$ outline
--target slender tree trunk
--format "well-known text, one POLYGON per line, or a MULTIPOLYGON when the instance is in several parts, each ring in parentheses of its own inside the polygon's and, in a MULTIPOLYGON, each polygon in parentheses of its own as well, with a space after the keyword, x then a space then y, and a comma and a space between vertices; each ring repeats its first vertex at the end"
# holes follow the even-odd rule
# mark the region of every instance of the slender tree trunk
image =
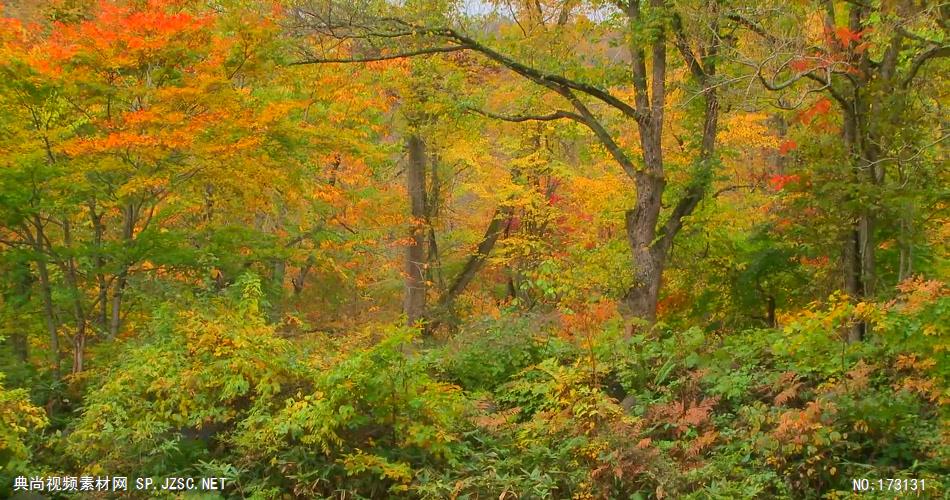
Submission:
POLYGON ((77 332, 73 339, 73 363, 72 374, 78 374, 82 372, 84 368, 84 351, 86 340, 85 323, 81 322, 77 328, 77 332))
MULTIPOLYGON (((477 246, 475 251, 468 258, 462 270, 455 278, 450 286, 438 300, 438 317, 433 318, 430 326, 431 330, 436 329, 444 318, 452 318, 452 311, 455 300, 460 296, 475 277, 487 260, 499 238, 506 233, 506 227, 509 223, 512 213, 512 208, 506 205, 496 209, 482 239, 477 246)), ((512 289, 513 285, 510 277, 507 285, 512 289)), ((511 289, 510 293, 515 293, 511 289)))
POLYGON ((99 309, 97 320, 97 324, 100 331, 105 331, 108 324, 108 319, 109 303, 108 296, 109 288, 104 269, 104 259, 102 247, 105 230, 102 220, 103 214, 96 211, 96 204, 94 199, 89 201, 89 214, 93 229, 93 235, 94 255, 93 259, 96 271, 97 293, 97 302, 99 309))
POLYGON ((766 320, 769 327, 774 328, 778 327, 776 312, 776 301, 774 296, 768 295, 766 299, 766 320))
POLYGON ((43 316, 50 341, 51 365, 54 381, 60 381, 62 370, 61 355, 58 334, 58 325, 56 319, 52 297, 52 289, 47 262, 47 255, 45 241, 44 227, 39 215, 34 215, 33 222, 36 232, 32 242, 36 256, 37 273, 39 278, 40 288, 43 304, 43 316))
MULTIPOLYGON (((875 225, 874 207, 866 203, 853 212, 854 219, 846 235, 847 239, 843 253, 844 287, 851 300, 858 302, 866 300, 873 295, 876 276, 875 250, 876 242, 874 233, 875 225)), ((868 134, 869 106, 860 89, 856 90, 854 99, 842 108, 844 118, 843 139, 850 158, 853 182, 863 190, 872 190, 876 196, 879 177, 876 159, 876 146, 870 143, 868 134)), ((849 329, 847 336, 848 342, 856 342, 865 338, 869 333, 869 325, 864 320, 857 320, 849 329)))
MULTIPOLYGON (((82 302, 82 291, 79 284, 75 258, 69 254, 61 264, 72 296, 73 313, 76 330, 73 336, 73 355, 72 374, 77 374, 83 372, 84 354, 84 349, 86 341, 86 314, 82 302)), ((67 249, 72 249, 72 241, 71 225, 67 217, 63 217, 63 237, 67 249)))
POLYGON ((415 326, 420 324, 425 320, 427 288, 425 278, 426 248, 425 243, 426 228, 424 223, 426 215, 425 169, 426 165, 425 145, 419 137, 413 134, 408 139, 407 145, 409 156, 407 168, 407 188, 410 204, 411 221, 410 236, 411 242, 406 249, 405 272, 405 290, 404 309, 409 326, 415 326))
MULTIPOLYGON (((844 255, 845 277, 845 291, 853 301, 862 301, 869 297, 869 285, 866 280, 869 267, 873 268, 873 257, 869 257, 867 252, 870 238, 869 227, 869 221, 862 217, 849 232, 844 255)), ((848 342, 856 342, 863 340, 868 334, 868 324, 862 320, 857 320, 848 330, 848 342)))
POLYGON ((906 203, 902 208, 902 212, 900 216, 899 248, 900 252, 899 257, 899 261, 898 282, 902 282, 913 274, 913 219, 911 214, 912 208, 910 203, 906 203))
MULTIPOLYGON (((122 267, 117 276, 112 299, 111 315, 109 329, 109 339, 115 339, 121 328, 121 312, 123 297, 127 282, 129 269, 131 264, 127 260, 123 262, 122 267)), ((126 251, 129 251, 133 241, 135 225, 138 217, 138 210, 132 202, 124 210, 122 236, 126 251)))
MULTIPOLYGON (((29 306, 31 292, 33 281, 31 270, 28 261, 16 262, 17 268, 13 275, 14 283, 14 287, 11 293, 5 297, 5 301, 16 309, 21 309, 29 306)), ((13 351, 18 359, 22 362, 27 362, 29 358, 29 346, 27 333, 18 326, 15 331, 10 335, 10 341, 13 351)))
POLYGON ((438 170, 439 162, 437 155, 433 154, 430 157, 430 167, 428 179, 428 186, 426 200, 426 223, 428 227, 427 238, 428 247, 426 257, 426 278, 427 282, 436 284, 440 293, 444 290, 445 286, 440 257, 437 236, 435 229, 435 222, 439 216, 439 212, 441 197, 441 183, 438 170))
POLYGON ((273 276, 272 278, 274 283, 281 292, 283 293, 285 277, 286 275, 286 261, 282 258, 278 258, 273 261, 273 271, 272 269, 273 276))
POLYGON ((474 252, 468 259, 465 265, 445 294, 440 299, 441 304, 448 304, 452 302, 461 294, 483 266, 499 238, 504 231, 504 227, 511 214, 511 207, 506 206, 496 209, 481 241, 474 252))
POLYGON ((296 276, 291 279, 292 287, 293 285, 294 296, 299 296, 305 286, 306 280, 311 270, 315 260, 312 254, 307 256, 307 258, 303 266, 299 270, 296 276))

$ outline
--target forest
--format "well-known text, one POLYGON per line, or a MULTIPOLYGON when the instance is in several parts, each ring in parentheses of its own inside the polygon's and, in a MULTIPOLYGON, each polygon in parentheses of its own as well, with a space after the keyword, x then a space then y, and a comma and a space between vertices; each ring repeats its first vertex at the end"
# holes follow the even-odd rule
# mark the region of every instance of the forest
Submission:
POLYGON ((948 498, 950 494, 950 112, 950 3, 931 0, 7 0, 0 2, 0 498, 415 499, 569 499, 948 498), (219 478, 218 488, 164 487, 169 479, 219 478))

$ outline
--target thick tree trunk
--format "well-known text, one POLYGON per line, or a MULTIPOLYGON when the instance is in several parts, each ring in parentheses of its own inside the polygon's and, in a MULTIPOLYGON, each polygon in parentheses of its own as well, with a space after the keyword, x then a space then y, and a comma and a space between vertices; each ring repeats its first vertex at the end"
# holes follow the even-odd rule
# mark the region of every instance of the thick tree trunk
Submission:
POLYGON ((426 209, 425 170, 426 163, 424 142, 417 136, 412 134, 407 142, 409 160, 406 171, 407 175, 407 188, 410 204, 411 221, 410 236, 411 242, 406 248, 405 271, 405 287, 404 310, 409 326, 417 326, 425 320, 427 288, 425 278, 426 249, 425 242, 426 231, 425 224, 426 209))
MULTIPOLYGON (((636 170, 634 176, 637 192, 635 208, 626 213, 626 234, 633 254, 634 282, 624 298, 625 305, 631 314, 651 324, 655 322, 663 272, 672 248, 673 239, 682 227, 683 219, 692 213, 704 197, 714 164, 719 108, 717 89, 713 80, 716 74, 715 60, 718 53, 718 25, 714 18, 711 26, 713 34, 699 53, 704 58, 697 58, 684 34, 679 18, 674 16, 673 31, 676 47, 682 55, 693 78, 701 85, 705 103, 702 137, 695 175, 684 197, 679 200, 664 225, 659 227, 663 193, 666 185, 662 145, 666 83, 666 31, 660 27, 650 45, 651 57, 650 76, 648 80, 645 51, 639 44, 630 45, 631 66, 639 136, 644 168, 636 170)), ((640 2, 632 1, 627 3, 627 15, 635 32, 654 22, 641 17, 640 2)), ((661 0, 650 0, 651 8, 661 8, 664 4, 661 0)), ((718 12, 718 5, 713 1, 712 8, 718 12)))
MULTIPOLYGON (((646 170, 636 172, 637 194, 636 208, 626 213, 626 231, 634 262, 634 283, 623 300, 633 316, 640 318, 651 324, 655 322, 662 277, 675 238, 683 224, 683 218, 689 216, 696 208, 705 195, 710 172, 714 165, 719 108, 717 91, 713 87, 705 90, 706 102, 701 147, 697 164, 697 173, 683 198, 675 206, 665 224, 658 229, 659 219, 662 208, 662 196, 665 186, 660 139, 661 128, 655 124, 647 134, 641 124, 641 142, 646 170)), ((703 78, 707 78, 714 74, 714 67, 706 67, 703 78)))
POLYGON ((639 207, 626 213, 626 230, 629 244, 633 253, 634 282, 624 298, 624 302, 632 316, 642 319, 651 324, 655 322, 658 299, 664 265, 664 260, 653 246, 653 242, 655 235, 655 225, 649 223, 650 215, 640 215, 645 210, 649 210, 649 206, 643 208, 639 207))

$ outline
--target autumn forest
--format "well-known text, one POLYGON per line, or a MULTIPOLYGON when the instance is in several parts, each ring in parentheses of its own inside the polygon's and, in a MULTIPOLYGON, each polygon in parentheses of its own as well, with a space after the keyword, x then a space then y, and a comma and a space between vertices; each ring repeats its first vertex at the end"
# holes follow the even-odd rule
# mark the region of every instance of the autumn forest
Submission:
POLYGON ((0 2, 0 498, 145 498, 706 499, 895 497, 947 498, 950 493, 950 217, 950 4, 937 0, 9 0, 0 2), (134 478, 221 478, 214 491, 134 487, 134 478), (89 478, 128 476, 127 489, 89 478))

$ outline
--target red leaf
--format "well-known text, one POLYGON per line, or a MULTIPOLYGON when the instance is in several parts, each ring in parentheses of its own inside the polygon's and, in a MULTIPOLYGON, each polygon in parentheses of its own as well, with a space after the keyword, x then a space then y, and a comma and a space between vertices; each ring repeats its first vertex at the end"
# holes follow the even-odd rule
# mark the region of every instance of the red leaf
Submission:
POLYGON ((786 140, 781 143, 779 147, 779 153, 784 156, 788 154, 789 152, 798 148, 797 143, 792 140, 786 140))
POLYGON ((802 59, 797 59, 789 63, 789 66, 795 71, 800 73, 808 70, 813 67, 813 63, 810 61, 802 59))
POLYGON ((785 175, 777 174, 770 177, 768 181, 769 185, 776 191, 782 190, 788 182, 795 182, 799 180, 799 176, 794 174, 790 175, 785 175))

